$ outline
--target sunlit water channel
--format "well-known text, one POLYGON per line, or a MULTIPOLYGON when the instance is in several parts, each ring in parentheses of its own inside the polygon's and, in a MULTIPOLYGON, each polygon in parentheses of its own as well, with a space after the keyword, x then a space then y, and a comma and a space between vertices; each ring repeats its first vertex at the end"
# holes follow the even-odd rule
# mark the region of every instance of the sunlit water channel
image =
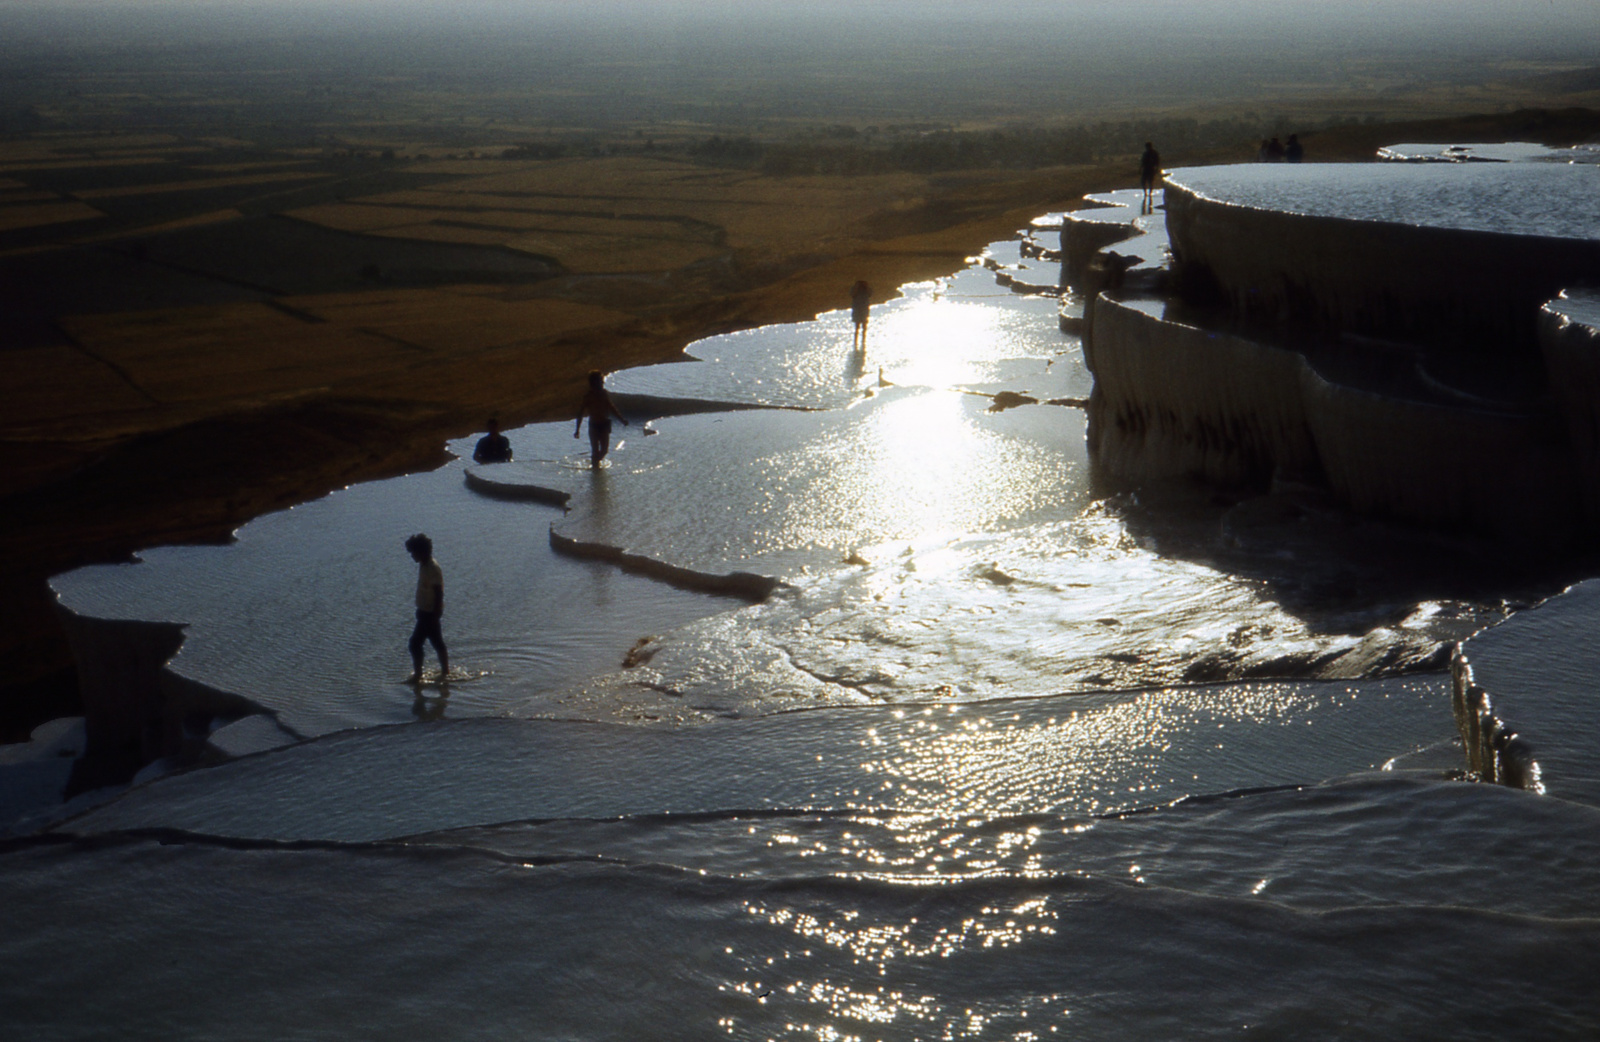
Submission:
MULTIPOLYGON (((766 406, 665 417, 629 430, 598 474, 567 423, 511 432, 518 462, 479 470, 497 481, 571 492, 570 510, 483 495, 463 482, 464 465, 349 489, 244 526, 234 546, 153 549, 138 564, 80 570, 55 582, 64 604, 85 614, 189 623, 174 671, 255 700, 284 726, 244 732, 234 762, 154 780, 0 852, 14 917, 0 938, 0 1002, 27 1037, 76 1037, 116 1022, 138 1037, 916 1038, 1579 1038, 1600 1029, 1597 810, 1449 779, 1459 760, 1438 648, 1505 613, 1501 597, 1448 581, 1472 548, 1353 521, 1305 489, 1238 499, 1180 487, 1136 492, 1099 486, 1084 453, 1081 402, 1092 386, 1075 339, 1059 331, 1055 296, 1011 293, 980 263, 875 308, 865 353, 854 349, 845 312, 693 344, 693 361, 615 375, 618 394, 766 406), (432 534, 447 578, 446 629, 457 677, 415 691, 403 683, 413 569, 399 542, 416 529, 432 534), (550 551, 549 529, 698 573, 752 572, 784 582, 764 603, 745 605, 550 551)), ((997 243, 994 264, 1036 282, 1043 264, 997 243)))

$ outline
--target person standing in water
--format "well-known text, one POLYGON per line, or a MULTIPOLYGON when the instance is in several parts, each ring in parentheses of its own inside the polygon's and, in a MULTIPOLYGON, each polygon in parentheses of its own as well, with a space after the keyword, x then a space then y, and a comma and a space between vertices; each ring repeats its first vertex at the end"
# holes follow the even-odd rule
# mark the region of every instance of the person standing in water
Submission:
POLYGON ((1153 143, 1147 141, 1140 159, 1140 179, 1145 201, 1147 205, 1153 204, 1153 198, 1156 185, 1161 173, 1161 160, 1159 154, 1153 147, 1153 143))
POLYGON ((419 567, 418 580, 415 597, 416 609, 416 624, 408 645, 413 664, 410 683, 420 683, 422 679, 423 645, 425 641, 432 643, 440 662, 441 680, 448 675, 449 669, 447 648, 442 636, 441 623, 444 601, 442 570, 432 555, 432 541, 427 535, 420 533, 410 536, 405 542, 405 547, 419 567))
POLYGON ((854 322, 854 343, 859 348, 864 348, 870 313, 872 291, 870 285, 863 280, 858 280, 852 287, 850 292, 853 322, 854 322))
POLYGON ((599 469, 602 459, 607 455, 610 445, 611 419, 613 415, 625 425, 630 425, 615 405, 604 386, 602 372, 593 369, 588 376, 588 387, 577 414, 574 438, 578 438, 581 432, 584 415, 589 415, 589 438, 591 446, 591 464, 593 469, 599 469))

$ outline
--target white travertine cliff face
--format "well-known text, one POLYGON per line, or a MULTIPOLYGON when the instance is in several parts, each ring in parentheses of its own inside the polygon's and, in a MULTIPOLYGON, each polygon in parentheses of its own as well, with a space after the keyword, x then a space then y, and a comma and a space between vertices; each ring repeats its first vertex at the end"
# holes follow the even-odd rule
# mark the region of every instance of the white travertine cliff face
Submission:
MULTIPOLYGON (((1570 281, 1600 273, 1600 217, 1584 201, 1600 183, 1597 167, 1531 162, 1463 164, 1262 164, 1177 170, 1168 174, 1164 223, 1120 209, 1131 236, 1171 235, 1172 286, 1192 303, 1173 310, 1157 292, 1161 278, 1144 278, 1145 296, 1085 263, 1083 282, 1112 285, 1087 311, 1084 354, 1096 377, 1089 437, 1096 464, 1133 481, 1189 474, 1222 483, 1258 485, 1285 477, 1322 483, 1356 511, 1449 529, 1563 546, 1575 540, 1600 503, 1600 473, 1600 420, 1593 415, 1600 373, 1593 373, 1591 330, 1568 314, 1588 298, 1574 297, 1546 309, 1540 334, 1540 307, 1570 281), (1557 386, 1552 410, 1546 382, 1557 386)), ((1121 241, 1100 251, 1102 258, 1127 251, 1121 241)), ((1087 211, 1106 224, 1120 211, 1087 211)))
POLYGON ((1225 484, 1263 484, 1279 478, 1320 480, 1358 511, 1443 528, 1463 528, 1514 538, 1571 534, 1580 523, 1577 499, 1571 486, 1569 458, 1547 415, 1463 408, 1371 391, 1328 380, 1299 352, 1162 318, 1163 304, 1102 299, 1097 303, 1090 361, 1097 380, 1090 407, 1090 449, 1097 463, 1122 476, 1146 479, 1190 474, 1225 484))
POLYGON ((1211 285, 1236 313, 1261 320, 1305 322, 1340 331, 1452 347, 1463 352, 1534 351, 1537 308, 1565 288, 1600 278, 1600 215, 1591 202, 1600 188, 1600 167, 1539 164, 1260 164, 1172 171, 1166 190, 1167 219, 1178 278, 1211 285))
MULTIPOLYGON (((1096 379, 1088 410, 1090 459, 1107 473, 1135 483, 1186 475, 1221 484, 1265 486, 1285 479, 1322 486, 1356 512, 1491 536, 1541 555, 1591 543, 1600 512, 1600 292, 1573 287, 1600 284, 1599 154, 1517 144, 1471 147, 1393 146, 1383 164, 1263 164, 1171 171, 1164 198, 1173 271, 1132 285, 1114 277, 1124 245, 1109 227, 1118 211, 1092 211, 1079 242, 1117 242, 1068 268, 1091 298, 1083 325, 1085 359, 1096 379)), ((1539 680, 1540 666, 1592 618, 1594 594, 1586 585, 1465 645, 1454 663, 1455 710, 1473 776, 1542 792, 1541 766, 1555 769, 1564 791, 1594 801, 1596 769, 1584 750, 1595 729, 1580 689, 1592 663, 1539 680), (1532 657, 1517 650, 1524 637, 1543 649, 1532 657)), ((1123 209, 1124 240, 1154 233, 1123 209)))

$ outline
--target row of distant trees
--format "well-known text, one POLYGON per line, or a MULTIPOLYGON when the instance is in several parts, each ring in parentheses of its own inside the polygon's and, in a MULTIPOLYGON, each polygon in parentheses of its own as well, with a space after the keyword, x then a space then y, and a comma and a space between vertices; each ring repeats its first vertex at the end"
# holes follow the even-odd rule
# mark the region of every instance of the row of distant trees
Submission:
POLYGON ((771 142, 748 136, 714 136, 664 144, 649 139, 619 146, 581 139, 526 144, 506 151, 506 159, 542 159, 642 151, 674 153, 711 165, 756 169, 774 175, 817 174, 863 174, 905 171, 928 173, 985 168, 1032 168, 1089 163, 1137 154, 1149 140, 1168 156, 1239 147, 1253 155, 1257 141, 1293 129, 1303 133, 1317 126, 1306 122, 1289 129, 1281 120, 1169 118, 1089 123, 1072 126, 965 131, 950 129, 890 132, 826 126, 771 142))

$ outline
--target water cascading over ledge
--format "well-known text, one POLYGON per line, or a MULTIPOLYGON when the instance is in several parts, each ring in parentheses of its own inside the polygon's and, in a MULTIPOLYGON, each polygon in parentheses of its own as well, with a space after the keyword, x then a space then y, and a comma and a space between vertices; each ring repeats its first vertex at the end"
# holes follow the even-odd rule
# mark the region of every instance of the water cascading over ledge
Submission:
POLYGON ((1265 486, 1277 478, 1322 483, 1356 511, 1447 529, 1462 529, 1515 539, 1537 533, 1570 538, 1582 525, 1570 454, 1549 412, 1466 406, 1386 394, 1325 377, 1306 356, 1293 350, 1169 319, 1161 302, 1101 298, 1096 305, 1091 349, 1085 352, 1097 379, 1089 410, 1089 447, 1095 462, 1120 477, 1144 480, 1190 475, 1224 485, 1265 486))

